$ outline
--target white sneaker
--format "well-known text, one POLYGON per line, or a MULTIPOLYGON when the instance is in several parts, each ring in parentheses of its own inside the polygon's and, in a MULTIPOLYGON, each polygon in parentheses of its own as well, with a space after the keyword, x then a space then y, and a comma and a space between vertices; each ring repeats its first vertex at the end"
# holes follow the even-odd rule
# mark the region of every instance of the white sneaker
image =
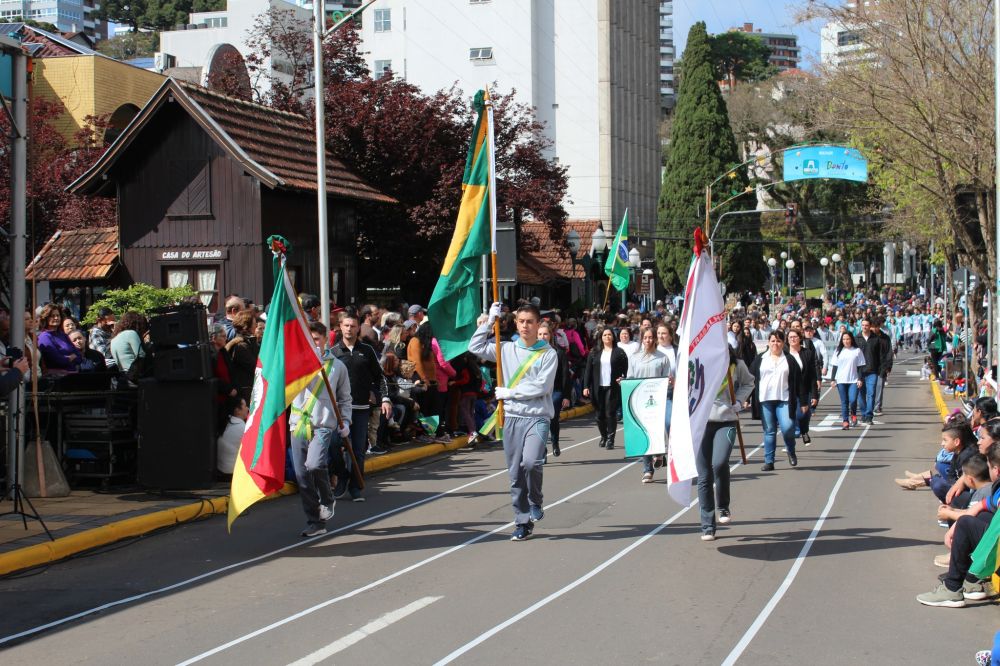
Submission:
POLYGON ((711 533, 707 534, 702 534, 701 536, 701 540, 704 541, 713 541, 717 538, 716 537, 714 533, 711 533))
POLYGON ((321 504, 319 508, 319 519, 325 522, 329 520, 334 516, 336 500, 333 500, 329 506, 321 504))
POLYGON ((641 481, 643 484, 652 483, 653 479, 653 473, 649 472, 644 472, 641 481))
POLYGON ((719 512, 718 522, 721 524, 729 524, 732 520, 731 516, 731 512, 727 509, 720 509, 719 512))

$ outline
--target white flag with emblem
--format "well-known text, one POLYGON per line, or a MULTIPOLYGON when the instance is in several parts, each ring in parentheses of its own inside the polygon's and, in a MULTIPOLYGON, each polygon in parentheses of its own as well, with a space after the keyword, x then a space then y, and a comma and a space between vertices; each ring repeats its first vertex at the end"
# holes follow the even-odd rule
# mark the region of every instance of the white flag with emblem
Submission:
POLYGON ((685 289, 685 298, 679 326, 678 356, 667 457, 668 479, 668 491, 672 499, 686 507, 690 502, 691 479, 697 476, 696 459, 714 400, 724 381, 729 363, 729 349, 726 338, 725 309, 720 287, 709 255, 704 246, 704 236, 699 228, 695 234, 695 251, 685 289))

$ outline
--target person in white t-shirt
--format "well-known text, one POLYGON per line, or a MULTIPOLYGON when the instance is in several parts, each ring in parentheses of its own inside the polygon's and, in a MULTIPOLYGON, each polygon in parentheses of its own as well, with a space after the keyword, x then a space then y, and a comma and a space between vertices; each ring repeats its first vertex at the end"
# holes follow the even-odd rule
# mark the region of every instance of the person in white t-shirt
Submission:
POLYGON ((845 330, 841 335, 841 341, 831 361, 832 384, 837 387, 841 402, 842 429, 846 430, 852 425, 857 426, 857 409, 858 393, 863 383, 859 371, 866 363, 863 351, 857 347, 853 334, 845 330))

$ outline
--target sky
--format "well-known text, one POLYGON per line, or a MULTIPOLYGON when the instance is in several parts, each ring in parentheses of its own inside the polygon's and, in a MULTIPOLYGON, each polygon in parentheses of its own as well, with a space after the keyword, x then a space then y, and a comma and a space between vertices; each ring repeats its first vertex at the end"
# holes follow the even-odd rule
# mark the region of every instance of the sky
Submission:
POLYGON ((710 34, 722 32, 747 22, 753 23, 755 30, 759 28, 766 32, 794 33, 802 50, 801 69, 812 69, 811 61, 819 61, 821 21, 796 25, 795 16, 799 9, 807 4, 807 0, 674 0, 674 37, 677 54, 681 56, 691 26, 698 21, 705 21, 710 34))

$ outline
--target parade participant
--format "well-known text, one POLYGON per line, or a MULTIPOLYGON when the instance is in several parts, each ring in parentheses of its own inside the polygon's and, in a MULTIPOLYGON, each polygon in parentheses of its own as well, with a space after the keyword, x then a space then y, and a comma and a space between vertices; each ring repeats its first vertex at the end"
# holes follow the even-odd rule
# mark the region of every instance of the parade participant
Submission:
POLYGON ((862 386, 859 392, 858 403, 862 411, 861 420, 862 424, 871 424, 873 420, 876 398, 876 392, 879 378, 883 370, 885 359, 882 338, 873 328, 871 318, 867 316, 861 320, 861 335, 856 337, 857 346, 863 352, 865 359, 865 364, 861 371, 862 386))
MULTIPOLYGON (((342 421, 338 426, 337 413, 322 373, 317 374, 292 402, 289 424, 291 435, 290 451, 299 489, 299 494, 308 525, 301 533, 302 538, 326 534, 326 522, 334 516, 335 499, 331 488, 328 466, 330 448, 335 450, 333 464, 339 480, 348 475, 341 458, 338 462, 339 448, 337 440, 350 441, 352 412, 352 391, 346 366, 331 353, 325 351, 328 329, 320 322, 310 322, 309 328, 313 343, 322 355, 327 377, 335 393, 342 421)), ((367 428, 367 412, 362 424, 367 428)))
POLYGON ((572 391, 572 378, 568 362, 567 353, 553 343, 551 325, 543 322, 538 328, 538 337, 548 343, 556 351, 558 358, 558 369, 552 393, 554 414, 550 421, 550 434, 552 442, 553 455, 558 458, 561 454, 559 442, 561 411, 570 407, 569 397, 572 391))
POLYGON ((862 383, 859 371, 865 364, 864 355, 856 345, 854 336, 848 331, 844 331, 841 335, 841 340, 831 361, 831 367, 832 385, 837 388, 841 403, 842 429, 846 430, 852 425, 857 426, 857 409, 858 393, 861 389, 862 383))
POLYGON ((812 442, 809 433, 809 425, 812 411, 818 404, 819 396, 818 392, 815 355, 813 351, 803 346, 802 334, 796 328, 789 332, 787 339, 787 351, 798 364, 802 374, 802 379, 808 394, 808 402, 798 405, 795 411, 797 418, 797 430, 801 435, 803 443, 808 444, 812 442))
MULTIPOLYGON (((664 353, 658 350, 656 344, 656 338, 651 328, 645 328, 640 331, 641 349, 629 358, 628 365, 627 378, 634 379, 665 377, 671 377, 672 366, 664 353)), ((652 483, 654 472, 654 457, 646 454, 643 458, 644 465, 641 483, 652 483)), ((672 409, 669 400, 666 406, 667 413, 672 409)))
POLYGON ((731 349, 730 356, 730 373, 733 389, 732 395, 726 383, 716 395, 704 432, 699 453, 695 461, 698 473, 697 483, 700 511, 701 539, 708 542, 715 539, 717 508, 719 524, 727 524, 731 522, 730 477, 729 459, 737 436, 737 424, 740 412, 752 395, 754 388, 754 378, 744 362, 731 349), (735 403, 731 398, 735 394, 735 403))
POLYGON ((617 427, 617 413, 621 400, 618 380, 626 375, 628 368, 628 355, 617 346, 613 330, 606 327, 602 332, 599 341, 588 355, 584 376, 583 396, 591 398, 595 410, 596 420, 600 434, 599 447, 613 450, 617 427))
POLYGON ((618 346, 630 357, 638 351, 640 347, 639 342, 632 340, 632 331, 627 325, 623 325, 619 331, 619 342, 618 346))
POLYGON ((801 369, 792 356, 784 351, 784 335, 779 331, 773 331, 768 340, 768 348, 755 359, 750 369, 755 381, 754 417, 763 420, 765 459, 761 471, 773 471, 776 448, 776 432, 781 431, 789 463, 793 467, 797 466, 794 432, 796 404, 803 404, 803 409, 808 410, 807 404, 809 396, 808 387, 803 383, 801 369))
POLYGON ((877 377, 875 390, 873 416, 881 416, 883 413, 883 402, 884 388, 886 384, 890 373, 892 369, 894 357, 892 343, 890 338, 882 328, 882 324, 877 317, 871 320, 872 332, 879 337, 881 347, 880 352, 882 361, 877 377))
MULTIPOLYGON (((527 303, 514 311, 518 340, 514 342, 500 342, 503 386, 495 388, 496 399, 504 401, 503 446, 511 484, 511 497, 515 520, 514 541, 525 540, 532 535, 534 524, 543 518, 542 467, 550 420, 554 414, 552 394, 558 368, 558 355, 545 341, 537 339, 541 317, 538 308, 527 303), (516 376, 521 376, 513 387, 511 379, 516 376)), ((501 303, 492 303, 487 321, 476 330, 469 343, 469 351, 486 360, 497 362, 496 342, 489 339, 494 323, 501 313, 501 303)))

